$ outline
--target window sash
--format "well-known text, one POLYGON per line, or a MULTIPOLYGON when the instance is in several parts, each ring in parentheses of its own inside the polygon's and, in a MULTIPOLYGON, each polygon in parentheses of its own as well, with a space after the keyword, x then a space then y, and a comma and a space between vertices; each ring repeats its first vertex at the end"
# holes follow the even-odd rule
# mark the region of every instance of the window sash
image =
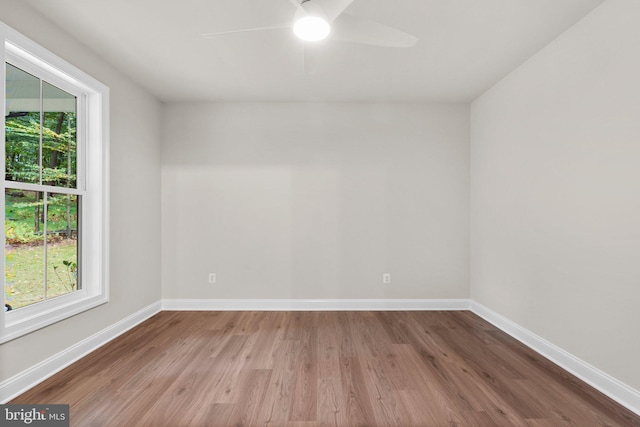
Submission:
MULTIPOLYGON (((50 66, 43 68, 34 65, 35 58, 25 59, 25 53, 19 50, 14 45, 13 50, 8 49, 11 44, 6 43, 5 56, 3 63, 2 80, 2 88, 3 112, 6 104, 6 89, 4 85, 6 81, 4 64, 8 63, 34 76, 63 90, 76 97, 76 189, 83 190, 87 189, 86 176, 86 164, 88 160, 86 156, 86 141, 89 139, 87 122, 89 118, 88 110, 89 106, 87 92, 82 90, 78 85, 72 85, 68 79, 63 78, 57 73, 48 70, 50 66), (22 52, 20 56, 16 52, 22 52)), ((2 143, 3 149, 2 154, 3 160, 5 157, 4 146, 5 142, 4 129, 6 125, 4 117, 6 113, 3 113, 2 117, 3 139, 2 143)), ((3 162, 2 169, 3 177, 5 176, 4 161, 3 162)), ((21 183, 18 181, 11 181, 5 180, 6 183, 21 183)), ((40 176, 42 173, 42 165, 40 165, 40 176)))
MULTIPOLYGON (((48 194, 64 194, 80 196, 80 203, 83 203, 86 186, 78 180, 77 169, 84 169, 84 164, 86 160, 78 156, 78 149, 85 140, 78 135, 77 128, 86 116, 82 114, 81 104, 85 94, 78 91, 77 87, 69 86, 68 82, 60 81, 54 75, 44 72, 37 66, 19 57, 8 55, 10 58, 4 62, 5 68, 9 64, 35 77, 39 82, 40 135, 40 147, 38 156, 39 176, 39 183, 34 183, 8 180, 4 179, 4 189, 9 189, 41 192, 45 194, 45 204, 44 209, 45 221, 43 235, 44 262, 41 268, 44 270, 43 299, 12 310, 7 316, 9 323, 18 319, 29 318, 42 311, 44 306, 57 305, 61 304, 45 304, 55 299, 80 291, 79 287, 65 294, 52 297, 48 296, 48 279, 47 275, 48 263, 47 259, 48 255, 47 242, 48 237, 47 226, 49 220, 46 199, 48 194), (76 150, 74 154, 76 166, 76 178, 75 188, 71 187, 43 184, 43 136, 42 132, 44 108, 43 87, 45 83, 55 86, 75 97, 76 131, 76 150), (51 80, 56 80, 54 84, 51 80)), ((79 206, 77 214, 78 218, 78 238, 76 246, 76 261, 79 275, 77 279, 77 284, 82 283, 84 269, 81 263, 81 256, 83 233, 81 229, 83 222, 82 214, 85 210, 79 206)), ((3 218, 6 224, 6 210, 3 218)), ((4 298, 6 301, 5 289, 3 289, 4 298)), ((72 301, 78 298, 66 298, 72 301)), ((6 87, 4 97, 6 103, 6 87)), ((2 144, 6 143, 6 137, 2 144)))
POLYGON ((57 193, 75 195, 83 196, 87 193, 86 190, 80 190, 73 188, 63 187, 59 187, 47 185, 29 183, 25 183, 14 181, 10 181, 4 180, 4 188, 28 191, 33 191, 53 193, 57 193))
POLYGON ((9 43, 5 43, 5 51, 4 62, 8 62, 24 71, 50 83, 51 84, 79 98, 86 92, 80 86, 69 81, 69 77, 58 71, 43 61, 40 61, 19 48, 9 43))

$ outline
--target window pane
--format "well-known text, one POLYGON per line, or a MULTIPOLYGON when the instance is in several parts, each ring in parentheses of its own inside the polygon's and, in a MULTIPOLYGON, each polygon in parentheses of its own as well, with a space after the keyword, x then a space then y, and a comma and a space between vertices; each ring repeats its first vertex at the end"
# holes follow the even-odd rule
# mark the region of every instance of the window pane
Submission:
POLYGON ((77 214, 78 210, 78 196, 52 193, 47 195, 47 299, 72 292, 78 289, 78 246, 77 242, 78 224, 77 214))
POLYGON ((42 85, 43 125, 43 147, 42 151, 43 183, 49 185, 76 188, 76 97, 44 81, 42 85))
POLYGON ((40 151, 40 80, 34 76, 27 73, 9 64, 6 64, 6 112, 5 123, 6 157, 5 161, 6 167, 5 175, 7 180, 34 183, 39 183, 40 177, 39 155, 40 151))
POLYGON ((5 302, 16 308, 21 307, 44 300, 44 262, 43 215, 43 193, 39 192, 5 189, 5 302))

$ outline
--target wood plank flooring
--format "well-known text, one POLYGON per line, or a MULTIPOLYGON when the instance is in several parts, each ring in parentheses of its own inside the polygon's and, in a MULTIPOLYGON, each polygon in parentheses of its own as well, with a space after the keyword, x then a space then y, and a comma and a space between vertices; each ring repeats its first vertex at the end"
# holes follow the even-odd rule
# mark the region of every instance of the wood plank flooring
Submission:
POLYGON ((640 426, 640 418, 468 311, 450 312, 162 312, 15 399, 12 403, 70 403, 73 426, 157 426, 277 426, 300 427, 325 426, 640 426))

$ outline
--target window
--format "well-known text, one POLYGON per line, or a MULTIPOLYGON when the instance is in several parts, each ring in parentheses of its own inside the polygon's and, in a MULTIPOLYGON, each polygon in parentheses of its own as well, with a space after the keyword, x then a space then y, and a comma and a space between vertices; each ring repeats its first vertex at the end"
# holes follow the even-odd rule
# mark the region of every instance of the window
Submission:
POLYGON ((0 342, 7 341, 108 301, 108 194, 107 189, 108 131, 108 88, 0 22, 3 44, 0 49, 3 58, 2 89, 4 110, 2 128, 3 175, 4 197, 0 202, 4 217, 3 239, 5 244, 5 253, 0 262, 4 273, 4 291, 5 309, 2 315, 0 342))

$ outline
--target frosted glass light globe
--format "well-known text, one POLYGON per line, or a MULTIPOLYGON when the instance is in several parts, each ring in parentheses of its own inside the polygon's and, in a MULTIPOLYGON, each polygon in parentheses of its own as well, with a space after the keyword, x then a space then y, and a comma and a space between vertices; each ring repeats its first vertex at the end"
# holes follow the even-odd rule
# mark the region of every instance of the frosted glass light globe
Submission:
POLYGON ((311 41, 311 42, 323 40, 330 34, 330 25, 326 20, 318 16, 305 15, 296 21, 293 27, 294 34, 301 39, 305 41, 311 41))

